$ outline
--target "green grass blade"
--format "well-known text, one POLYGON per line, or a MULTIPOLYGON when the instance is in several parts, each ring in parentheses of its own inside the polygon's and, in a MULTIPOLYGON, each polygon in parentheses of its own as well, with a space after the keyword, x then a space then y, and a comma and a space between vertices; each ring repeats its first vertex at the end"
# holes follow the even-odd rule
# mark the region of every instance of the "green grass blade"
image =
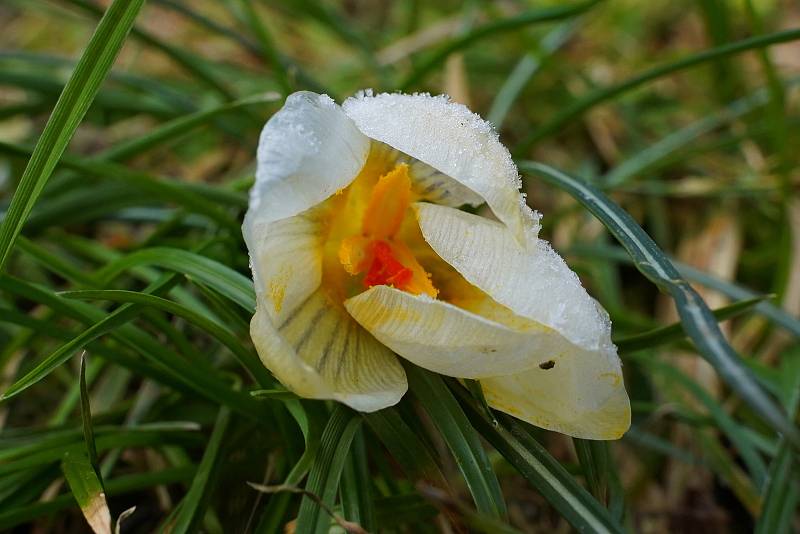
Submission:
POLYGON ((597 4, 599 0, 593 0, 572 5, 548 7, 526 11, 518 15, 484 24, 445 44, 412 71, 404 81, 399 84, 400 90, 407 90, 421 83, 425 76, 445 61, 450 55, 479 41, 500 33, 516 30, 533 24, 556 21, 576 16, 597 4))
POLYGON ((364 419, 373 431, 412 481, 423 480, 430 484, 443 488, 449 487, 446 480, 433 454, 421 439, 415 434, 413 430, 402 418, 396 408, 390 407, 376 412, 363 414, 364 419))
MULTIPOLYGON (((340 479, 351 443, 361 421, 353 411, 339 403, 334 410, 323 432, 319 450, 310 472, 305 490, 319 497, 328 508, 332 508, 336 497, 340 479)), ((331 519, 326 511, 317 503, 308 496, 304 496, 299 510, 295 533, 300 534, 318 534, 327 533, 331 519)))
POLYGON ((507 519, 507 511, 499 483, 477 433, 442 380, 439 376, 409 364, 405 366, 411 390, 434 422, 451 451, 472 495, 479 512, 493 518, 507 519))
POLYGON ((346 520, 356 523, 369 532, 376 530, 374 505, 372 491, 372 481, 369 473, 367 459, 367 451, 362 430, 359 431, 354 438, 352 447, 345 463, 340 490, 340 498, 342 505, 343 515, 346 520))
POLYGON ((675 301, 684 329, 699 351, 715 369, 723 380, 757 413, 774 429, 787 437, 794 446, 800 448, 800 431, 787 417, 783 410, 770 398, 725 339, 711 311, 699 295, 680 275, 664 254, 631 216, 594 187, 563 172, 542 164, 526 161, 519 164, 522 171, 536 174, 552 185, 569 193, 601 221, 630 254, 637 269, 657 286, 669 294, 675 301))
POLYGON ((84 353, 81 358, 79 379, 81 403, 81 416, 83 428, 85 451, 67 451, 62 461, 62 470, 72 493, 78 503, 85 518, 95 533, 99 534, 110 533, 111 527, 111 518, 105 495, 103 484, 98 467, 98 458, 93 429, 92 418, 86 381, 86 357, 84 353))
POLYGON ((278 83, 282 90, 288 94, 293 91, 293 85, 287 76, 286 65, 274 42, 274 41, 267 27, 262 21, 253 4, 253 0, 237 0, 244 12, 243 18, 250 27, 258 42, 257 51, 263 58, 267 60, 278 83))
POLYGON ((792 449, 787 442, 783 442, 769 469, 764 497, 764 504, 761 514, 758 519, 755 530, 756 534, 788 534, 791 530, 791 518, 800 501, 800 489, 797 484, 798 472, 792 449))
POLYGON ((524 88, 550 57, 566 43, 573 34, 577 25, 575 19, 558 26, 543 37, 537 50, 525 54, 517 63, 511 73, 497 93, 486 116, 486 120, 494 125, 495 129, 500 131, 508 113, 524 88))
POLYGON ((651 144, 633 156, 617 165, 599 180, 604 188, 611 188, 618 187, 634 177, 654 167, 680 149, 690 145, 701 136, 729 123, 766 104, 769 99, 768 92, 763 89, 736 101, 720 110, 682 128, 651 144))
POLYGON ((204 315, 186 306, 158 296, 146 293, 122 290, 84 290, 63 292, 59 295, 65 298, 91 300, 108 300, 113 302, 138 304, 158 309, 182 318, 209 334, 227 347, 258 382, 263 387, 270 387, 275 385, 275 381, 258 358, 240 342, 229 329, 204 315))
MULTIPOLYGON (((152 487, 190 480, 194 473, 194 466, 187 467, 170 468, 151 473, 140 473, 122 476, 109 481, 106 486, 106 490, 109 497, 136 492, 152 487)), ((74 505, 74 498, 70 495, 61 495, 47 501, 40 501, 19 507, 0 511, 0 528, 7 529, 26 522, 41 519, 74 505)))
POLYGON ((766 466, 751 440, 741 430, 741 426, 731 417, 720 403, 696 382, 672 366, 654 359, 644 354, 630 355, 629 358, 634 358, 653 372, 658 372, 669 378, 671 383, 679 386, 690 392, 707 410, 715 422, 717 427, 728 436, 731 442, 735 444, 758 488, 762 485, 766 475, 766 466))
MULTIPOLYGON (((216 188, 202 187, 189 187, 185 184, 173 180, 156 178, 145 173, 134 171, 117 164, 101 161, 86 161, 63 154, 60 165, 102 180, 107 180, 112 183, 117 182, 130 185, 134 194, 145 195, 142 203, 151 203, 154 197, 160 199, 173 202, 197 213, 205 216, 233 233, 239 233, 239 223, 215 202, 196 192, 200 189, 207 193, 214 194, 216 188)), ((25 155, 29 152, 23 147, 6 143, 0 142, 0 151, 21 155, 25 155)), ((84 194, 89 202, 96 201, 91 190, 77 191, 84 194)), ((221 191, 213 200, 227 200, 231 194, 227 192, 221 191)), ((240 200, 236 195, 236 203, 240 200)))
MULTIPOLYGON (((131 33, 136 39, 161 52, 183 68, 200 82, 227 100, 235 100, 236 96, 231 91, 218 77, 218 75, 210 70, 209 63, 179 47, 174 46, 139 28, 132 28, 131 33)), ((98 16, 102 11, 102 7, 94 2, 87 0, 66 0, 71 4, 94 16, 98 16)))
POLYGON ((223 442, 231 416, 229 409, 222 407, 219 412, 209 441, 188 491, 179 505, 177 515, 169 526, 168 531, 174 534, 183 534, 197 531, 198 524, 202 519, 208 504, 208 499, 216 487, 215 479, 219 472, 222 453, 224 451, 223 442))
POLYGON ((606 442, 593 441, 573 438, 572 441, 584 475, 588 487, 596 499, 601 503, 607 503, 608 479, 608 460, 607 451, 603 448, 606 442))
POLYGON ((23 252, 31 257, 40 264, 59 276, 78 284, 90 286, 96 284, 93 278, 81 269, 65 261, 63 257, 57 254, 51 252, 34 242, 29 240, 23 236, 19 236, 17 240, 17 247, 23 252))
MULTIPOLYGON (((623 353, 652 348, 684 338, 686 334, 680 322, 674 324, 654 329, 649 331, 619 339, 614 340, 619 352, 623 353)), ((713 310, 714 317, 719 321, 723 321, 747 312, 772 296, 762 296, 744 300, 713 310)))
MULTIPOLYGON (((294 401, 300 409, 292 412, 303 431, 305 442, 305 449, 303 453, 284 479, 283 486, 290 487, 297 486, 302 480, 313 465, 322 442, 321 437, 324 431, 326 422, 322 404, 315 401, 309 401, 301 402, 294 401)), ((270 534, 281 531, 283 520, 290 501, 290 493, 283 492, 274 495, 270 500, 255 531, 256 534, 270 534)))
POLYGON ((97 273, 98 278, 106 285, 123 272, 135 267, 148 266, 155 266, 179 272, 191 278, 196 278, 222 295, 228 298, 250 313, 255 313, 255 296, 252 283, 249 279, 230 268, 218 262, 195 253, 180 249, 164 247, 155 247, 137 251, 109 264, 97 273))
MULTIPOLYGON (((186 447, 195 447, 206 443, 194 430, 194 425, 181 424, 179 425, 143 425, 129 428, 119 427, 96 428, 97 437, 95 442, 98 452, 114 448, 131 447, 160 446, 166 444, 174 444, 186 447)), ((6 457, 0 465, 0 474, 5 475, 34 467, 58 462, 67 450, 85 452, 81 431, 59 435, 41 444, 36 443, 4 451, 6 457)))
MULTIPOLYGON (((797 482, 799 473, 797 456, 786 439, 782 438, 779 443, 778 452, 773 459, 768 472, 763 491, 763 507, 755 528, 756 534, 787 534, 791 531, 792 517, 796 512, 800 499, 800 486, 797 482)), ((786 378, 786 391, 784 403, 790 413, 796 415, 800 401, 800 349, 796 349, 792 352, 787 352, 782 363, 782 376, 786 378)))
POLYGON ((152 131, 143 136, 118 143, 101 154, 100 159, 111 161, 123 161, 137 155, 141 154, 149 149, 159 146, 186 133, 199 126, 206 124, 213 119, 230 112, 258 104, 275 102, 280 98, 279 94, 272 92, 254 95, 179 117, 160 125, 152 131))
MULTIPOLYGON (((680 274, 688 280, 718 291, 732 299, 747 300, 760 297, 757 293, 749 289, 714 276, 691 266, 674 260, 672 262, 678 270, 680 274)), ((754 308, 754 311, 762 315, 794 335, 800 338, 800 321, 777 306, 767 301, 759 302, 754 308)), ((621 248, 608 246, 591 246, 582 245, 573 247, 567 251, 571 254, 600 257, 612 261, 633 264, 634 260, 621 248)))
POLYGON ((62 462, 62 470, 72 493, 80 508, 86 520, 96 534, 111 534, 111 517, 102 485, 94 468, 85 451, 79 450, 70 450, 65 453, 62 462))
MULTIPOLYGON (((65 362, 78 350, 102 335, 128 322, 138 313, 139 309, 135 305, 124 304, 106 317, 93 325, 52 353, 25 375, 13 383, 0 397, 0 402, 5 401, 14 397, 40 381, 65 362)), ((168 275, 146 289, 153 292, 164 291, 176 282, 176 275, 168 275)))
POLYGON ((517 154, 526 153, 538 141, 560 130, 568 123, 596 105, 614 98, 641 85, 684 69, 742 52, 800 39, 800 29, 793 29, 757 36, 701 51, 678 60, 658 65, 620 83, 598 89, 576 100, 524 139, 513 151, 517 154))
POLYGON ((5 266, 15 242, 34 204, 98 91, 143 5, 144 0, 115 0, 105 13, 65 87, 37 143, 30 160, 25 170, 0 228, 0 271, 5 266))
MULTIPOLYGON (((110 331, 110 335, 121 342, 124 346, 138 353, 142 358, 132 358, 125 351, 113 350, 104 350, 101 356, 118 363, 138 373, 181 390, 195 393, 224 405, 246 416, 259 420, 264 416, 264 411, 257 401, 242 393, 234 390, 219 377, 219 373, 205 361, 192 356, 196 358, 191 362, 184 357, 170 350, 144 331, 130 324, 126 324, 110 331)), ((82 302, 63 299, 43 288, 6 276, 0 276, 0 289, 16 294, 45 305, 88 326, 107 320, 108 313, 82 302)), ((101 354, 96 347, 91 347, 94 352, 101 354)), ((44 334, 52 334, 46 330, 44 334)), ((70 336, 70 342, 75 340, 70 336)))
POLYGON ((81 417, 83 429, 84 439, 87 449, 89 461, 94 469, 98 471, 98 456, 95 443, 92 419, 89 396, 86 378, 86 353, 81 354, 79 383, 81 407, 81 417))
POLYGON ((519 473, 579 532, 606 533, 623 533, 622 528, 614 522, 605 508, 584 489, 562 465, 549 454, 547 450, 532 437, 522 422, 500 413, 496 414, 500 425, 494 424, 473 401, 468 392, 456 385, 454 389, 470 421, 486 440, 494 446, 519 473))

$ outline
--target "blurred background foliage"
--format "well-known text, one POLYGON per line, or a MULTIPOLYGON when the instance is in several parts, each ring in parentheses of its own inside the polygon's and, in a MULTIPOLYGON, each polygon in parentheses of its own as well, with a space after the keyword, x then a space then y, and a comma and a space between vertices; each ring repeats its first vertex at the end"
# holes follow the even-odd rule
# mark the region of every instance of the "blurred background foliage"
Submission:
MULTIPOLYGON (((0 416, 0 528, 16 532, 82 532, 86 529, 67 451, 88 451, 89 477, 105 487, 112 518, 136 505, 122 532, 248 532, 348 530, 395 532, 633 531, 640 532, 788 532, 800 530, 797 452, 701 358, 676 324, 676 305, 640 273, 600 220, 588 213, 567 189, 523 172, 529 203, 544 214, 543 231, 612 316, 634 411, 634 426, 621 441, 608 444, 583 442, 502 419, 495 425, 462 385, 412 370, 412 393, 395 409, 367 418, 322 402, 299 401, 280 389, 259 365, 248 339, 248 261, 238 229, 253 171, 259 129, 291 90, 325 91, 338 101, 361 89, 446 92, 492 122, 517 159, 543 162, 589 181, 634 217, 715 311, 730 345, 743 357, 746 371, 785 411, 794 426, 800 387, 800 89, 800 6, 788 0, 609 1, 581 3, 502 1, 149 0, 53 174, 36 202, 0 278, 0 416), (78 378, 80 348, 88 354, 83 393, 78 378)), ((3 0, 0 11, 0 210, 6 213, 37 139, 109 2, 90 0, 3 0)))

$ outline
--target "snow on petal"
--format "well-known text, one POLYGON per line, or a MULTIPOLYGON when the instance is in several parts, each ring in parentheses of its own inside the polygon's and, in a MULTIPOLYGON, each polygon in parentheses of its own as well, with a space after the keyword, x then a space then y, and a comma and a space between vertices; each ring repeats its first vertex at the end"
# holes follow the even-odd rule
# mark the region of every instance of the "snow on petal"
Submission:
POLYGON ((453 102, 445 95, 433 97, 427 94, 373 94, 365 91, 343 102, 343 109, 363 133, 433 167, 470 189, 485 200, 499 220, 506 224, 516 238, 522 243, 527 233, 538 233, 538 216, 527 207, 519 190, 521 184, 518 172, 509 152, 500 141, 493 127, 463 105, 453 102))
POLYGON ((587 293, 574 273, 546 241, 538 239, 527 246, 521 246, 503 225, 482 217, 442 206, 418 202, 415 207, 424 239, 442 259, 452 266, 469 282, 518 315, 554 329, 574 344, 592 351, 610 344, 610 323, 604 311, 587 293))
POLYGON ((288 97, 285 104, 267 123, 261 133, 257 155, 256 182, 251 190, 248 217, 253 225, 265 221, 272 221, 295 215, 321 202, 349 184, 357 175, 364 164, 370 149, 370 140, 361 133, 343 111, 330 97, 310 92, 296 92, 288 97))

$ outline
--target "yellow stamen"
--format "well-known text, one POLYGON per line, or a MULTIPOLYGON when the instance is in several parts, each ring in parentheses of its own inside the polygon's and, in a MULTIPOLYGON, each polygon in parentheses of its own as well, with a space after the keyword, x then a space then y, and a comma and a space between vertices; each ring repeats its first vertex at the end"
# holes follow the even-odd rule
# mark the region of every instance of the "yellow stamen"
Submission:
POLYGON ((372 189, 362 220, 361 235, 355 235, 342 239, 338 251, 338 258, 345 271, 352 275, 366 273, 363 283, 368 287, 375 285, 388 285, 415 294, 426 294, 435 298, 438 292, 431 282, 430 276, 419 263, 413 254, 396 236, 401 227, 412 201, 411 181, 407 164, 398 164, 391 171, 380 177, 372 189))
POLYGON ((385 239, 392 238, 400 228, 405 214, 411 203, 411 184, 407 164, 399 164, 390 172, 380 177, 373 189, 362 222, 362 232, 374 239, 385 239))

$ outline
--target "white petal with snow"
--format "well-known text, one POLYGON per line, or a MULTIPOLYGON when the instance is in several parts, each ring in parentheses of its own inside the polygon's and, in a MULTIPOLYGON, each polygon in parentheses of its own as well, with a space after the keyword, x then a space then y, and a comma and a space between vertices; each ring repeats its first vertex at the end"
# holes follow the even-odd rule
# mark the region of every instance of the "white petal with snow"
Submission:
POLYGON ((545 240, 539 240, 522 247, 503 225, 485 218, 453 209, 426 203, 416 203, 415 208, 424 238, 438 255, 457 270, 466 280, 518 315, 550 327, 578 346, 593 350, 610 343, 610 323, 604 311, 587 293, 574 273, 545 240))
POLYGON ((426 94, 379 94, 363 93, 344 101, 343 109, 365 135, 389 145, 431 166, 464 185, 484 199, 497 217, 508 226, 516 238, 522 242, 525 234, 538 231, 538 219, 525 204, 519 191, 520 181, 517 169, 507 149, 500 142, 492 126, 464 106, 451 101, 445 96, 432 97, 426 94))
POLYGON ((329 96, 308 92, 297 92, 288 97, 285 104, 267 123, 262 131, 258 147, 256 181, 250 193, 250 202, 247 217, 252 225, 265 221, 272 221, 295 215, 321 202, 349 184, 359 173, 369 153, 370 140, 360 132, 337 104, 329 96))

